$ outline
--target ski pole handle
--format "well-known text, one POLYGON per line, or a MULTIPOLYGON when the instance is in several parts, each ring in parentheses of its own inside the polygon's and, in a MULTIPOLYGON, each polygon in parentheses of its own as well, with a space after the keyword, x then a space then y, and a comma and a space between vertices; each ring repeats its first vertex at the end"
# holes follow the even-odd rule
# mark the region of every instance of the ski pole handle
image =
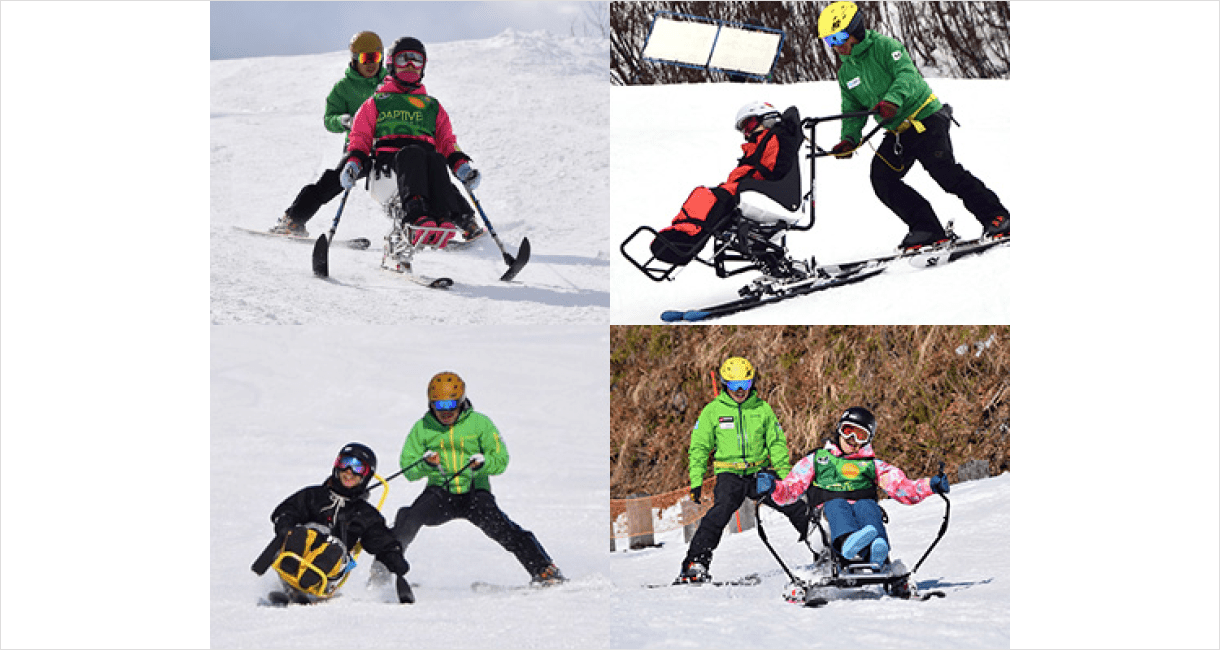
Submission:
POLYGON ((403 468, 386 478, 373 485, 368 488, 370 490, 384 484, 418 465, 423 462, 422 458, 403 468))

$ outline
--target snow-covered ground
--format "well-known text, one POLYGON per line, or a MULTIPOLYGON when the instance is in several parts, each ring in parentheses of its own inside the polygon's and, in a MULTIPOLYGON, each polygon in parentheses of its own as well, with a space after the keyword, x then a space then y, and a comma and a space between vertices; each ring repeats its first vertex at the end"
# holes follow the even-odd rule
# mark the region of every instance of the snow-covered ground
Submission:
MULTIPOLYGON (((340 161, 344 138, 322 128, 324 99, 347 65, 347 53, 211 61, 211 150, 211 323, 216 324, 350 324, 544 322, 606 322, 610 300, 608 278, 611 248, 605 236, 609 199, 608 40, 507 31, 489 39, 430 44, 425 85, 449 112, 458 141, 485 178, 475 194, 509 254, 515 256, 522 239, 528 237, 533 251, 529 263, 511 284, 498 280, 506 268, 501 251, 490 236, 473 250, 457 253, 424 250, 414 260, 419 273, 451 276, 458 284, 449 292, 431 291, 380 270, 381 245, 390 223, 362 185, 351 191, 335 238, 366 237, 374 242, 369 252, 331 248, 331 283, 313 279, 308 246, 245 234, 233 227, 269 229, 291 203, 299 190, 340 161)), ((328 230, 341 204, 338 198, 323 206, 306 227, 314 237, 328 230)))
MULTIPOLYGON (((721 184, 740 156, 741 135, 731 128, 738 108, 749 101, 768 101, 782 111, 796 105, 803 118, 840 114, 839 91, 835 81, 784 85, 714 84, 614 88, 611 99, 612 242, 616 248, 611 264, 611 322, 625 324, 658 323, 661 311, 702 307, 737 297, 737 290, 759 274, 753 273, 722 279, 709 267, 693 262, 673 281, 655 282, 634 268, 616 249, 638 226, 667 227, 693 188, 721 184)), ((861 283, 719 319, 724 324, 961 324, 1010 322, 1010 248, 1002 248, 929 272, 899 263, 881 276, 861 283)), ((860 259, 891 252, 906 233, 906 226, 875 197, 869 182, 869 164, 885 133, 877 133, 857 156, 845 161, 829 158, 817 158, 815 224, 811 230, 788 235, 788 245, 793 258, 829 263, 860 259)), ((955 155, 960 163, 986 183, 1015 214, 1018 234, 1022 227, 1018 206, 1022 187, 1012 179, 1010 129, 1013 88, 1009 81, 928 79, 935 93, 953 108, 962 128, 951 128, 955 155)), ((953 219, 956 233, 964 237, 977 237, 982 228, 957 198, 942 191, 919 165, 905 177, 933 206, 944 225, 953 219)), ((828 150, 840 140, 840 123, 832 120, 816 127, 817 144, 828 150)), ((643 263, 651 236, 644 232, 627 250, 643 263)), ((800 162, 806 191, 810 176, 804 147, 800 162)))
MULTIPOLYGON (((841 645, 841 631, 823 637, 819 622, 834 621, 836 630, 856 629, 868 647, 1007 647, 1009 638, 1009 476, 954 487, 950 531, 919 572, 920 586, 945 590, 949 597, 938 602, 843 601, 820 611, 800 610, 780 600, 786 578, 754 533, 726 536, 712 568, 721 578, 761 571, 767 579, 757 587, 726 589, 648 589, 643 585, 672 581, 685 549, 679 530, 658 535, 662 548, 609 554, 608 431, 608 334, 603 326, 510 326, 498 328, 460 327, 455 332, 461 347, 429 345, 431 327, 293 327, 233 326, 213 328, 211 383, 211 646, 216 647, 368 647, 547 648, 724 647, 726 637, 737 647, 819 647, 841 645), (442 369, 462 374, 475 408, 489 415, 501 430, 512 458, 507 473, 492 480, 498 502, 514 521, 533 531, 572 582, 564 587, 535 593, 472 594, 470 583, 479 580, 508 585, 524 584, 529 577, 509 555, 464 520, 424 530, 407 552, 418 602, 410 607, 395 603, 391 589, 366 589, 369 558, 365 556, 337 600, 314 607, 279 610, 254 605, 276 583, 272 573, 257 578, 248 568, 271 535, 269 513, 287 494, 326 477, 335 453, 347 441, 362 441, 378 452, 380 475, 392 474, 405 433, 423 412, 426 380, 442 369), (791 616, 811 625, 758 625, 791 616)), ((910 508, 887 502, 895 555, 913 563, 936 534, 945 510, 938 498, 910 508)), ((765 510, 769 539, 793 567, 810 559, 786 521, 765 510)), ((409 504, 423 485, 393 479, 384 512, 409 504)))

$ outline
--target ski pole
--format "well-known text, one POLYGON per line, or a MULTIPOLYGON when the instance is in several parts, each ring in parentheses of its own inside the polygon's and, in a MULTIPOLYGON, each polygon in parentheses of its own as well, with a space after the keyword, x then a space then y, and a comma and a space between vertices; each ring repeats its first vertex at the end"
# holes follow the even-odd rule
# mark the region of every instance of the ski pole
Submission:
POLYGON ((529 259, 530 253, 530 245, 527 237, 523 239, 518 251, 518 256, 515 258, 508 253, 482 207, 473 190, 465 188, 471 198, 484 224, 503 255, 503 260, 510 267, 500 279, 506 281, 513 279, 529 259))
POLYGON ((472 466, 475 462, 473 458, 462 467, 458 470, 452 474, 442 483, 440 487, 445 488, 447 487, 449 483, 464 471, 472 466))
MULTIPOLYGON (((914 574, 918 569, 947 531, 949 521, 950 509, 950 503, 947 497, 944 493, 938 493, 945 502, 945 512, 943 520, 937 536, 917 563, 911 573, 914 574)), ((944 462, 942 461, 940 467, 940 475, 944 477, 944 462)))
POLYGON ((312 261, 313 270, 316 276, 324 278, 329 277, 328 264, 328 255, 329 243, 333 239, 342 215, 346 201, 352 189, 350 186, 344 193, 339 207, 328 233, 321 235, 318 239, 313 250, 312 261))
POLYGON ((425 461, 421 457, 420 459, 403 468, 386 478, 373 485, 368 488, 370 490, 384 484, 418 465, 425 461))
POLYGON ((794 575, 783 561, 767 539, 762 523, 761 509, 760 507, 762 500, 754 501, 755 507, 755 512, 756 526, 760 538, 770 552, 793 583, 802 587, 806 584, 794 575))

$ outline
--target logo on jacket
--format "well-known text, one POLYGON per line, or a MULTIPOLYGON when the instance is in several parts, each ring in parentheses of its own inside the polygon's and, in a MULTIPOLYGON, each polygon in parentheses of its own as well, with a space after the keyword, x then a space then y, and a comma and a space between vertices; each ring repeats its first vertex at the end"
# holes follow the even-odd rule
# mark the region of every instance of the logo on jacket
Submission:
POLYGON ((848 463, 843 466, 841 471, 843 476, 848 479, 853 479, 859 476, 861 472, 859 467, 856 464, 848 463))
POLYGON ((902 55, 901 51, 893 51, 892 56, 895 61, 899 61, 902 57, 902 55))
POLYGON ((847 89, 853 89, 857 87, 861 84, 861 78, 857 77, 847 82, 847 89))
POLYGON ((719 428, 724 429, 730 429, 734 428, 734 416, 723 416, 719 418, 719 428))
POLYGON ((418 108, 424 108, 427 104, 424 100, 416 96, 408 96, 408 102, 414 106, 418 108))

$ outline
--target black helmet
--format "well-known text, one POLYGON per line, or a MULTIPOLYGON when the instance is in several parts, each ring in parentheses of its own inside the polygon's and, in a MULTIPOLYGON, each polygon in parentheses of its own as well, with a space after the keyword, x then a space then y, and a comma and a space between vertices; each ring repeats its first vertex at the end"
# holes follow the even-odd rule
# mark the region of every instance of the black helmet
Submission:
POLYGON ((401 37, 395 41, 390 49, 389 58, 387 64, 397 80, 410 85, 416 85, 421 81, 424 75, 424 67, 426 67, 427 53, 424 44, 415 37, 401 37), (424 60, 423 66, 418 69, 418 78, 409 78, 417 73, 414 69, 402 68, 404 77, 399 76, 399 67, 395 62, 399 54, 405 52, 416 52, 423 56, 424 60))
POLYGON ((348 443, 339 452, 334 463, 331 476, 333 490, 345 496, 356 496, 364 492, 375 474, 377 461, 376 456, 372 449, 360 443, 348 443), (340 472, 347 466, 362 477, 359 485, 352 489, 344 488, 339 477, 340 472))
MULTIPOLYGON (((856 406, 846 409, 838 420, 835 428, 837 436, 843 436, 843 424, 850 424, 860 428, 867 432, 867 440, 859 444, 862 446, 869 443, 873 439, 876 429, 876 420, 873 414, 867 408, 856 406)), ((858 438, 855 439, 859 442, 858 438)))

